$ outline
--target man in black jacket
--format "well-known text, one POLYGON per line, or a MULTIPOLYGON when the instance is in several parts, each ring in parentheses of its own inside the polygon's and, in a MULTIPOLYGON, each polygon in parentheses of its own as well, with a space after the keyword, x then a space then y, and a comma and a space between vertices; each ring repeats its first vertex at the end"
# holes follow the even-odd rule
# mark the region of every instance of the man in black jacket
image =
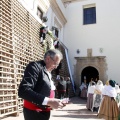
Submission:
POLYGON ((53 49, 55 50, 49 50, 45 53, 44 58, 44 60, 32 62, 30 62, 27 66, 25 70, 24 75, 19 87, 18 93, 19 97, 23 98, 24 99, 23 112, 25 120, 49 120, 50 114, 50 110, 52 109, 56 109, 61 108, 65 105, 58 99, 54 98, 54 93, 55 87, 52 80, 51 81, 52 76, 51 75, 51 71, 56 68, 59 64, 63 57, 61 52, 59 50, 53 49))

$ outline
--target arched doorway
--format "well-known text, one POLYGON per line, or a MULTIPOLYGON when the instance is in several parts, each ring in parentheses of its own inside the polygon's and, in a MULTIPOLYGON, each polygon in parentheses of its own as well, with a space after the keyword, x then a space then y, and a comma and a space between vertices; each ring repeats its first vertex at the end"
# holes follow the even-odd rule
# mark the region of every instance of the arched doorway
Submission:
POLYGON ((81 84, 84 80, 85 78, 87 81, 87 83, 89 83, 92 77, 95 82, 96 78, 98 81, 99 77, 99 74, 97 69, 91 66, 89 66, 87 67, 82 70, 81 77, 81 84))
MULTIPOLYGON (((97 78, 103 81, 104 84, 105 82, 108 78, 107 74, 106 70, 107 72, 107 65, 106 61, 105 56, 95 56, 93 57, 76 57, 74 58, 78 61, 76 61, 74 77, 77 89, 79 89, 80 84, 81 86, 82 79, 83 81, 85 74, 89 79, 89 73, 92 77, 92 73, 94 73, 94 76, 97 77, 97 74, 99 78, 97 78)), ((89 80, 88 81, 89 83, 89 80)))

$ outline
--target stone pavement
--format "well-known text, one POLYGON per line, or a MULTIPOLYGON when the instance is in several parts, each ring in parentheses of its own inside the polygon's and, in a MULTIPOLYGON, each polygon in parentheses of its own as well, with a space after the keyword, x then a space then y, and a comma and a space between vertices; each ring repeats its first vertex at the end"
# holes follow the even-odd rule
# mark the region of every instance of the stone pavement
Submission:
MULTIPOLYGON (((71 100, 70 104, 66 105, 63 109, 53 110, 51 112, 51 116, 50 120, 79 120, 77 119, 83 120, 87 119, 92 120, 104 120, 102 119, 98 119, 97 117, 97 113, 95 112, 88 111, 86 108, 86 100, 81 99, 78 97, 74 97, 69 99, 71 100)), ((20 115, 17 117, 8 117, 1 120, 24 120, 23 115, 21 112, 20 115)))

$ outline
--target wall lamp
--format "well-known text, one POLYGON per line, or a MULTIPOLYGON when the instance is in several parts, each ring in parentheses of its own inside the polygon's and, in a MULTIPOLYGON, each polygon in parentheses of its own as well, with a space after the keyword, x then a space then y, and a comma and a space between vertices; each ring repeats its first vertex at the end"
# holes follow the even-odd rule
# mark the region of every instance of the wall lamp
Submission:
POLYGON ((80 50, 78 49, 76 51, 78 55, 80 52, 80 50))
POLYGON ((43 22, 47 22, 48 20, 47 16, 44 16, 42 19, 43 22))
POLYGON ((103 53, 103 48, 99 48, 100 53, 103 53))

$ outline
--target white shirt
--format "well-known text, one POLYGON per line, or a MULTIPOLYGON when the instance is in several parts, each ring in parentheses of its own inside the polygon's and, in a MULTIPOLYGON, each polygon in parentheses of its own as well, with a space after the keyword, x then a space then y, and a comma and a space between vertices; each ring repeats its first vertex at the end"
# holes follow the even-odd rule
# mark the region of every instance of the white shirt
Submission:
POLYGON ((88 87, 87 98, 89 93, 94 94, 95 89, 95 85, 90 86, 88 87))
POLYGON ((113 87, 109 85, 107 86, 106 84, 105 86, 102 93, 104 95, 106 95, 110 97, 116 97, 117 95, 117 91, 116 93, 115 87, 113 87))
POLYGON ((90 93, 94 94, 95 89, 95 85, 91 86, 89 86, 88 89, 88 93, 90 93))
POLYGON ((81 86, 80 87, 81 92, 83 88, 87 88, 87 85, 84 83, 83 82, 81 86))
MULTIPOLYGON (((48 71, 46 71, 49 77, 51 85, 51 90, 55 90, 56 88, 52 80, 51 81, 52 78, 51 73, 48 71)), ((47 97, 46 96, 42 104, 43 105, 47 105, 49 98, 47 97)), ((45 68, 46 70, 46 67, 45 68)))
POLYGON ((102 92, 104 88, 104 86, 102 85, 96 85, 95 90, 97 90, 102 93, 102 92))

